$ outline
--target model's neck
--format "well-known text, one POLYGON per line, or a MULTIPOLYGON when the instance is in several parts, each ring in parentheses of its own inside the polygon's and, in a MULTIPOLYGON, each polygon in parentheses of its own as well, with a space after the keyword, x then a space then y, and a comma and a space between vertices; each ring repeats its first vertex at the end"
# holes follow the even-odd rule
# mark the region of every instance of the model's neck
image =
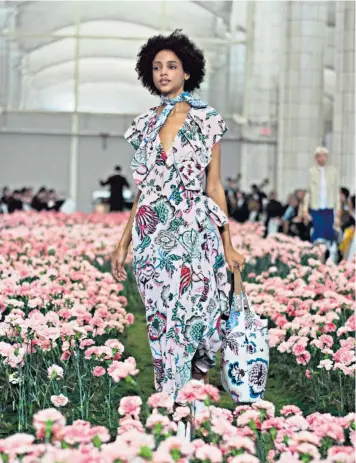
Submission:
POLYGON ((169 98, 169 99, 173 99, 177 97, 182 93, 184 92, 184 88, 180 89, 176 91, 165 94, 163 95, 165 96, 169 98))

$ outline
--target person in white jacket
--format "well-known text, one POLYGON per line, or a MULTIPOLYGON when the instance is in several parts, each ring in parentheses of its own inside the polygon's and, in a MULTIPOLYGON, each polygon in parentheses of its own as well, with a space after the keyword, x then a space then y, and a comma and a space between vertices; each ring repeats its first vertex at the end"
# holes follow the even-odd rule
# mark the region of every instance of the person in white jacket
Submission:
POLYGON ((339 201, 339 189, 338 172, 336 168, 327 164, 328 160, 328 150, 323 147, 317 147, 313 155, 317 164, 309 169, 308 190, 305 200, 305 213, 312 220, 313 232, 311 237, 312 242, 321 241, 331 244, 335 241, 334 219, 335 213, 338 209, 339 201))

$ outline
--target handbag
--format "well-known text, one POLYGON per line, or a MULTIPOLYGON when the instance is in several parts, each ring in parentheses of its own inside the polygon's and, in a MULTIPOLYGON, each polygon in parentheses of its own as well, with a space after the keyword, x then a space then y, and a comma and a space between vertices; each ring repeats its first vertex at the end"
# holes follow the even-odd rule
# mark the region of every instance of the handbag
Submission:
POLYGON ((266 387, 268 373, 269 359, 268 330, 268 321, 259 317, 254 311, 244 289, 240 272, 235 268, 233 281, 231 286, 230 305, 230 312, 226 322, 222 349, 221 376, 222 386, 231 396, 236 403, 251 403, 263 398, 266 387))

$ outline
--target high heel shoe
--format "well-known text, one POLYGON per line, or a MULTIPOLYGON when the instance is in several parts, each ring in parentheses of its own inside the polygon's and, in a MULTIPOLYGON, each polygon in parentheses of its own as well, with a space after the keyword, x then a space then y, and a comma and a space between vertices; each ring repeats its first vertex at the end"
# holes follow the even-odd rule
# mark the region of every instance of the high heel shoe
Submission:
POLYGON ((182 438, 188 442, 192 441, 191 440, 191 431, 192 433, 191 423, 189 422, 185 423, 182 421, 181 420, 178 424, 177 435, 176 433, 177 437, 178 437, 182 438))
POLYGON ((184 438, 185 438, 186 434, 186 426, 184 422, 182 421, 181 420, 178 424, 177 435, 177 437, 184 438))
MULTIPOLYGON (((192 413, 194 420, 198 414, 205 406, 204 402, 199 400, 195 400, 192 405, 193 405, 193 408, 192 413)), ((204 385, 205 383, 203 379, 199 380, 193 380, 196 382, 200 383, 204 385)))

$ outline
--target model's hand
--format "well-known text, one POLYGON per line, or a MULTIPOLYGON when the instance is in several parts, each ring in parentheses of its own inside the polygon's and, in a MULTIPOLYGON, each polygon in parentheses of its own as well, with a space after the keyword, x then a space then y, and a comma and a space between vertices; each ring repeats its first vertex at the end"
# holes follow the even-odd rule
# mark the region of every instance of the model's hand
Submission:
POLYGON ((225 249, 225 258, 229 269, 232 273, 234 270, 234 268, 239 267, 240 271, 242 271, 245 265, 245 258, 242 254, 238 253, 232 246, 225 249))
POLYGON ((123 281, 127 278, 127 274, 125 269, 124 268, 124 263, 126 259, 128 252, 128 247, 123 246, 119 245, 113 253, 111 257, 111 263, 112 273, 115 279, 116 278, 119 282, 123 281))

